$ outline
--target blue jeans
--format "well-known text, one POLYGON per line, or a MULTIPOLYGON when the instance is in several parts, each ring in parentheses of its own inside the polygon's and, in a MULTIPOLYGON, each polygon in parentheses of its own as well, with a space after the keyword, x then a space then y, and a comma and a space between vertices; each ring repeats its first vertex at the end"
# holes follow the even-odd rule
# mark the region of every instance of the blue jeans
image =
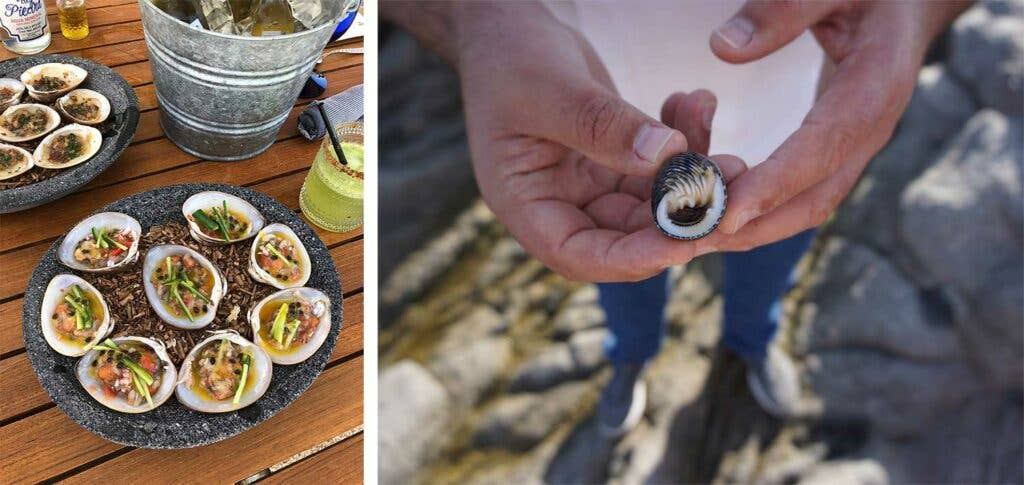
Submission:
MULTIPOLYGON (((722 337, 724 345, 745 358, 756 359, 763 356, 776 330, 780 311, 779 302, 791 285, 791 275, 795 265, 808 247, 814 236, 813 228, 783 240, 745 252, 725 253, 723 290, 724 308, 722 337)), ((655 356, 660 349, 664 334, 664 322, 663 313, 669 291, 666 271, 649 279, 632 283, 599 283, 599 301, 606 314, 607 325, 611 334, 606 346, 607 356, 613 364, 630 363, 641 364, 655 356)))

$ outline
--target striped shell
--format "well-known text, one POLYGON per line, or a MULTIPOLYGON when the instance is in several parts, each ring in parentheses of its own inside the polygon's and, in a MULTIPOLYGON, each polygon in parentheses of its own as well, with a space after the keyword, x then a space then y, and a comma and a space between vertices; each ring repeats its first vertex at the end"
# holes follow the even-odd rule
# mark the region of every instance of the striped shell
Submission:
POLYGON ((705 236, 715 229, 725 212, 727 200, 726 187, 720 170, 716 164, 704 155, 694 152, 685 152, 673 156, 663 164, 656 177, 652 190, 652 210, 656 224, 663 233, 675 239, 688 240, 698 239, 705 236))

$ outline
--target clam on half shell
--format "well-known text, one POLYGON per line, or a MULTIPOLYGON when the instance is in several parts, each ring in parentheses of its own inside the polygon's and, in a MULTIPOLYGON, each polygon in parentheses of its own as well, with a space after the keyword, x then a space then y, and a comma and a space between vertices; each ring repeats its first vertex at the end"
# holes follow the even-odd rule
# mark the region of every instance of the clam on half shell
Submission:
POLYGON ((268 296, 255 305, 250 311, 248 318, 253 330, 254 342, 266 351, 275 364, 288 365, 300 363, 312 356, 323 344, 327 337, 331 327, 330 299, 321 291, 307 287, 280 290, 268 296), (308 341, 301 343, 292 339, 292 345, 286 349, 272 338, 270 331, 281 305, 297 303, 308 303, 310 312, 319 321, 308 341))
MULTIPOLYGON (((207 326, 215 317, 220 300, 227 292, 226 282, 218 269, 206 258, 197 252, 184 246, 172 245, 158 245, 148 249, 144 259, 142 273, 145 291, 150 305, 160 318, 165 322, 176 327, 186 329, 197 329, 207 326), (158 268, 166 264, 167 257, 190 255, 195 262, 207 271, 208 281, 201 282, 198 289, 212 302, 206 305, 206 311, 199 314, 193 314, 193 319, 189 320, 186 315, 178 316, 170 310, 168 305, 161 300, 160 290, 154 282, 154 277, 163 278, 162 273, 157 273, 158 268)), ((179 288, 182 295, 188 291, 183 288, 179 288)))
POLYGON ((8 78, 0 78, 0 111, 6 110, 9 107, 19 103, 25 91, 25 86, 19 80, 8 78))
POLYGON ((83 355, 94 345, 111 333, 113 326, 108 307, 101 293, 92 285, 80 277, 70 274, 59 274, 51 280, 45 291, 41 308, 40 319, 41 327, 44 338, 51 347, 60 354, 73 357, 83 355), (100 316, 94 313, 94 317, 100 317, 93 322, 95 331, 89 336, 76 337, 60 332, 57 328, 54 316, 58 315, 57 306, 65 302, 64 298, 67 293, 75 284, 79 287, 93 303, 92 307, 93 311, 99 310, 100 316))
POLYGON ((44 103, 51 103, 61 96, 76 88, 86 79, 88 72, 81 67, 69 64, 55 63, 44 63, 32 67, 24 71, 20 77, 21 83, 25 85, 30 97, 44 103))
POLYGON ((87 125, 95 125, 104 121, 109 117, 111 106, 108 99, 100 93, 89 89, 75 89, 58 99, 55 105, 57 110, 72 122, 87 125))
MULTIPOLYGON (((189 353, 183 362, 175 392, 177 399, 185 406, 200 412, 213 413, 229 412, 249 406, 261 398, 268 388, 272 378, 273 366, 269 356, 259 347, 233 331, 220 331, 213 333, 207 338, 197 344, 189 353), (250 368, 238 403, 233 403, 233 396, 218 400, 201 385, 201 363, 196 362, 208 345, 217 351, 224 340, 251 358, 250 368)), ((236 384, 233 390, 237 390, 236 384)))
POLYGON ((251 247, 250 254, 248 272, 256 280, 280 289, 293 288, 303 286, 309 279, 312 271, 310 257, 302 241, 289 226, 279 223, 274 223, 263 228, 256 236, 251 247), (285 264, 296 264, 299 272, 297 278, 291 279, 280 279, 271 274, 260 262, 268 260, 260 256, 265 255, 270 258, 279 259, 274 255, 265 253, 265 245, 274 239, 286 241, 295 247, 295 260, 285 264))
POLYGON ((265 226, 265 220, 262 214, 251 204, 242 198, 226 193, 214 191, 203 191, 195 194, 188 198, 182 206, 182 212, 189 224, 191 236, 198 242, 212 244, 229 244, 248 239, 257 234, 265 226), (208 214, 214 209, 221 210, 226 203, 229 215, 248 227, 239 234, 232 234, 232 240, 225 240, 220 233, 206 228, 196 221, 193 215, 197 210, 201 210, 208 214), (216 234, 212 236, 207 233, 216 234))
POLYGON ((137 220, 126 214, 115 212, 105 212, 92 215, 78 223, 67 233, 58 249, 58 259, 66 266, 75 270, 89 272, 104 272, 120 270, 135 262, 139 256, 139 243, 142 232, 141 225, 137 220), (107 262, 105 266, 95 267, 77 259, 75 253, 79 249, 100 251, 95 248, 80 248, 81 244, 91 236, 93 228, 108 232, 115 231, 119 232, 126 231, 130 234, 133 243, 128 247, 127 255, 114 263, 107 262))
POLYGON ((667 160, 660 169, 655 179, 652 190, 652 210, 656 224, 661 231, 672 238, 684 240, 698 239, 705 236, 715 229, 725 212, 727 199, 726 188, 720 169, 713 161, 701 154, 694 152, 685 152, 676 155, 667 160))
POLYGON ((100 150, 102 142, 102 135, 96 128, 75 124, 70 124, 54 131, 41 141, 33 154, 36 161, 36 165, 45 168, 60 169, 72 167, 88 160, 100 150), (65 154, 69 149, 70 153, 65 154))
POLYGON ((31 153, 17 146, 0 143, 0 180, 4 180, 12 178, 29 170, 34 166, 34 160, 31 153))
POLYGON ((133 344, 137 344, 148 347, 154 352, 161 362, 162 366, 157 389, 151 392, 152 408, 144 401, 139 404, 133 404, 124 396, 120 394, 109 396, 104 391, 104 386, 96 374, 93 362, 100 357, 101 351, 97 349, 93 349, 79 360, 76 366, 76 374, 84 389, 101 404, 113 410, 125 413, 140 413, 147 412, 160 406, 172 395, 177 379, 178 373, 163 344, 158 341, 142 337, 125 336, 111 339, 120 347, 124 348, 133 344))
POLYGON ((0 140, 13 143, 24 142, 34 140, 51 132, 60 124, 60 115, 53 109, 45 105, 28 103, 11 106, 0 114, 0 140), (45 122, 36 128, 20 127, 20 120, 24 115, 37 116, 45 122))

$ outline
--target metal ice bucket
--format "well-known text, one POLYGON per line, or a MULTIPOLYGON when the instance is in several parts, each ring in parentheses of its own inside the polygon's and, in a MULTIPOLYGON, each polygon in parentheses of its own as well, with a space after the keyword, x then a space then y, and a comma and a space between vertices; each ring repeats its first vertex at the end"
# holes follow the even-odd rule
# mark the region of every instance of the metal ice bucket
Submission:
POLYGON ((167 137, 184 151, 205 159, 230 161, 250 158, 269 148, 287 117, 302 87, 344 11, 353 2, 345 1, 322 2, 330 10, 329 21, 313 29, 293 34, 270 37, 253 37, 222 34, 190 27, 159 9, 148 0, 139 0, 143 26, 160 109, 160 123, 167 137))

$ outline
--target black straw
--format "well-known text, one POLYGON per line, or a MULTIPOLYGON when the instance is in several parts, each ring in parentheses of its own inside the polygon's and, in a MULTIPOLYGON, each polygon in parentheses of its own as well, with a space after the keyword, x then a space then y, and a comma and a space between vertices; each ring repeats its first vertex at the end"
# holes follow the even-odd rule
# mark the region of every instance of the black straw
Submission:
POLYGON ((334 128, 330 122, 323 106, 323 102, 317 101, 316 103, 317 107, 323 118, 327 127, 327 131, 339 161, 343 165, 347 165, 347 160, 342 150, 334 128))

